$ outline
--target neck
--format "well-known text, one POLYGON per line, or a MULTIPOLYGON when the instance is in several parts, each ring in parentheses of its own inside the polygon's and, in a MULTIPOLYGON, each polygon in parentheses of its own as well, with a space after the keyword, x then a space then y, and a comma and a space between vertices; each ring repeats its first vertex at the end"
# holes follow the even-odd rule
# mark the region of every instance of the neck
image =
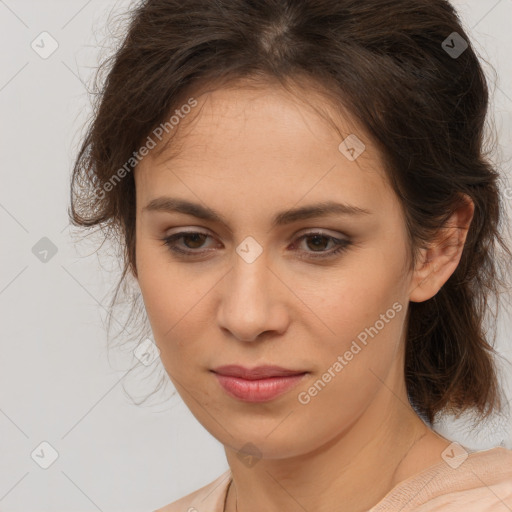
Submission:
POLYGON ((375 505, 398 483, 426 468, 442 461, 441 453, 450 442, 430 430, 410 407, 404 388, 398 395, 384 384, 373 403, 352 425, 312 452, 283 459, 262 458, 249 468, 239 457, 236 450, 224 447, 233 478, 226 501, 226 512, 276 512, 284 510, 314 510, 318 512, 327 512, 339 508, 342 502, 344 510, 365 511, 375 505))

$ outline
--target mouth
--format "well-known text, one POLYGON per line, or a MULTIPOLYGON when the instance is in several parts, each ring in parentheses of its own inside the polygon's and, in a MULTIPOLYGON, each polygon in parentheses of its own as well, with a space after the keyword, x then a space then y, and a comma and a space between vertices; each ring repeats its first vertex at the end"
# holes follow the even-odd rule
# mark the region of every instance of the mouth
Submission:
POLYGON ((214 374, 223 390, 232 397, 247 402, 265 402, 274 399, 290 390, 297 385, 309 372, 301 370, 293 370, 275 366, 261 366, 251 369, 236 365, 228 365, 211 370, 214 374))

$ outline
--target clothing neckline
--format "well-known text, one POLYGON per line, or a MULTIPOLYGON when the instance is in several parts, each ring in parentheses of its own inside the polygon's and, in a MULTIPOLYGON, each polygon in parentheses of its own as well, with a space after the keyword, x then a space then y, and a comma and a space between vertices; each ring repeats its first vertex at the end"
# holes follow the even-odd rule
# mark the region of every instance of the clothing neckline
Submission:
MULTIPOLYGON (((407 500, 406 503, 410 501, 410 491, 418 481, 423 483, 426 477, 433 476, 428 482, 422 486, 422 491, 436 477, 442 476, 446 474, 455 475, 457 470, 449 466, 447 462, 442 461, 427 467, 399 482, 393 487, 374 505, 367 512, 384 512, 390 504, 396 505, 398 500, 407 500)), ((463 464, 469 463, 470 459, 473 466, 475 459, 499 454, 509 457, 512 465, 512 451, 500 446, 484 450, 467 450, 468 456, 463 464)), ((220 478, 228 476, 220 501, 222 507, 218 512, 224 512, 227 502, 228 492, 233 480, 231 469, 228 469, 220 478)), ((448 488, 453 485, 450 480, 446 480, 437 486, 441 491, 448 488)), ((473 476, 482 483, 478 476, 473 476)), ((458 472, 459 476, 464 474, 458 472)))

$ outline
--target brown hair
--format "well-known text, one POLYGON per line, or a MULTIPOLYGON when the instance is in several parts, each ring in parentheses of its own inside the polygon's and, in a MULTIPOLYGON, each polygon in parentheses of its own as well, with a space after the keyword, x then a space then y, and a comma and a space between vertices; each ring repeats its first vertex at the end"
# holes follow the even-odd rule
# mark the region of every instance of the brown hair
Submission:
POLYGON ((412 266, 418 249, 431 240, 467 193, 476 206, 460 263, 454 273, 434 297, 422 303, 410 303, 406 346, 405 379, 410 400, 420 415, 432 422, 441 410, 462 411, 473 408, 483 417, 501 407, 494 352, 484 321, 489 310, 491 293, 498 299, 503 280, 498 262, 507 263, 512 256, 501 235, 503 207, 498 186, 499 174, 484 149, 484 132, 489 94, 483 69, 453 7, 446 0, 173 0, 145 0, 130 12, 128 32, 117 51, 99 67, 98 74, 109 71, 97 94, 94 113, 73 168, 70 217, 75 226, 104 228, 105 237, 115 234, 123 251, 123 271, 112 306, 122 281, 132 272, 135 276, 135 186, 132 172, 137 163, 133 156, 156 127, 165 122, 195 86, 234 83, 238 79, 260 77, 287 83, 307 78, 310 87, 327 92, 357 120, 381 150, 390 182, 402 204, 411 243, 412 266), (112 187, 107 184, 121 167, 126 170, 112 187), (505 252, 502 260, 496 258, 500 247, 505 252))

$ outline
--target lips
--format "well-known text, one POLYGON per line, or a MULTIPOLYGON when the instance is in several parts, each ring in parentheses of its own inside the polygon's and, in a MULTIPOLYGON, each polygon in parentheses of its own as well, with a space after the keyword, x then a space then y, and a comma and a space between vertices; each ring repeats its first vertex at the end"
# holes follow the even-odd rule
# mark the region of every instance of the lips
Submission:
POLYGON ((276 366, 261 366, 250 369, 236 365, 220 366, 212 371, 223 390, 231 397, 247 402, 266 402, 278 397, 297 385, 307 374, 305 371, 288 369, 276 366))
POLYGON ((236 365, 226 365, 214 369, 213 371, 218 374, 250 380, 263 379, 273 377, 285 377, 295 375, 300 375, 306 373, 304 370, 294 370, 272 365, 259 366, 251 369, 236 365))

